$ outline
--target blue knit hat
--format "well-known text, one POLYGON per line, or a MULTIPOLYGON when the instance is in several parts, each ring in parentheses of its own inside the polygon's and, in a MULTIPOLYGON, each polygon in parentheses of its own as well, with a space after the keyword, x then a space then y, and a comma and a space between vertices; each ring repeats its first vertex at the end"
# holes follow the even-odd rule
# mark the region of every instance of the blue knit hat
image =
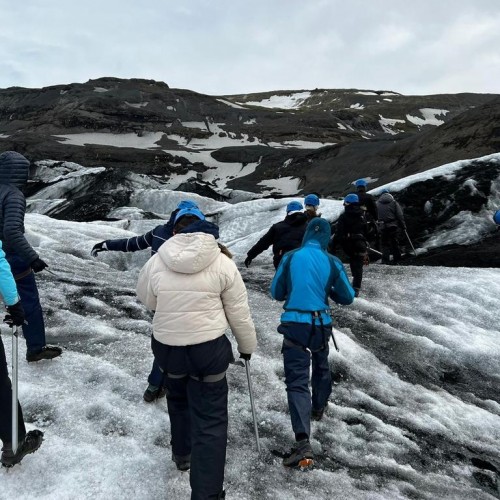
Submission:
POLYGON ((197 208, 186 208, 181 210, 176 214, 176 215, 174 223, 176 224, 182 217, 189 215, 194 216, 201 220, 205 220, 205 217, 203 213, 197 208))
POLYGON ((182 200, 178 203, 177 208, 178 209, 183 210, 181 209, 195 208, 199 208, 198 205, 194 202, 190 200, 182 200))
POLYGON ((357 194, 351 193, 344 198, 344 204, 350 204, 359 203, 359 198, 357 194))
POLYGON ((289 202, 286 207, 286 211, 287 213, 301 211, 303 210, 303 206, 300 202, 296 201, 291 201, 293 202, 289 202))
POLYGON ((493 218, 494 222, 498 225, 500 225, 500 210, 498 210, 494 213, 493 218))
POLYGON ((367 185, 367 181, 364 179, 359 179, 355 181, 355 186, 358 187, 363 186, 361 187, 366 187, 367 185))
POLYGON ((313 194, 310 194, 305 197, 304 202, 305 205, 313 206, 314 207, 319 206, 320 202, 319 198, 317 195, 313 194))

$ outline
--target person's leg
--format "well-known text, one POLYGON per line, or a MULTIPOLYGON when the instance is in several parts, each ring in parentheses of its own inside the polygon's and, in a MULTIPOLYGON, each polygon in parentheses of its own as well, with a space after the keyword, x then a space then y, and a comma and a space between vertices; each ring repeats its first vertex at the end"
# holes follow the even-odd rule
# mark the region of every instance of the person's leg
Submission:
POLYGON ((218 498, 223 490, 224 474, 226 455, 228 421, 227 402, 228 388, 226 377, 216 382, 203 382, 190 378, 187 385, 188 396, 191 421, 191 463, 190 482, 192 491, 191 500, 204 500, 214 498, 218 498))
POLYGON ((297 440, 310 435, 311 395, 309 388, 309 380, 310 356, 309 352, 299 347, 291 347, 284 344, 282 350, 285 374, 285 381, 292 427, 297 440))
POLYGON ((164 386, 164 377, 162 371, 161 371, 159 366, 155 360, 153 362, 151 371, 149 376, 148 377, 148 382, 149 384, 159 388, 164 386))
POLYGON ((187 392, 188 376, 181 378, 176 378, 166 377, 165 381, 168 393, 167 396, 167 404, 171 428, 171 437, 172 453, 177 456, 182 457, 188 456, 191 452, 191 428, 187 392))
POLYGON ((311 379, 312 393, 312 411, 322 411, 327 405, 328 400, 332 390, 330 366, 328 362, 329 348, 327 344, 324 350, 312 353, 312 375, 311 379))
POLYGON ((381 241, 382 263, 385 264, 390 264, 391 245, 390 240, 389 230, 387 228, 383 228, 381 232, 381 241))
POLYGON ((353 279, 352 285, 357 293, 361 288, 362 278, 363 274, 364 256, 354 255, 350 257, 350 267, 353 279))
POLYGON ((399 229, 395 227, 392 235, 391 248, 391 252, 393 256, 393 261, 395 264, 399 262, 401 258, 401 251, 399 245, 399 229))
MULTIPOLYGON (((0 439, 2 440, 4 447, 11 447, 12 435, 12 386, 8 374, 8 369, 4 346, 0 335, 0 439)), ((18 402, 18 438, 20 443, 24 439, 26 432, 22 411, 20 404, 18 402)))

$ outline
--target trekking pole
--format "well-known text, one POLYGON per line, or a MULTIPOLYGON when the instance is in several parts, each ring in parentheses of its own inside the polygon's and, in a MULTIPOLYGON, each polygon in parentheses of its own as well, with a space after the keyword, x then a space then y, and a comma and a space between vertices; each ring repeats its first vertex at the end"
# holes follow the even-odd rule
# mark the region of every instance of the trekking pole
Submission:
POLYGON ((333 331, 333 329, 332 327, 331 334, 334 345, 335 348, 338 353, 339 351, 339 349, 337 345, 333 331))
POLYGON ((408 234, 406 228, 404 231, 407 238, 409 242, 415 256, 417 256, 416 251, 408 234))
POLYGON ((259 437, 256 414, 253 396, 253 392, 250 371, 250 361, 245 359, 245 365, 248 383, 250 398, 252 414, 253 418, 255 435, 258 453, 261 453, 259 437))
POLYGON ((368 250, 377 254, 381 256, 382 256, 382 252, 381 252, 377 250, 372 248, 373 247, 368 246, 368 250))
POLYGON ((15 455, 18 447, 18 327, 14 324, 12 327, 12 428, 12 450, 15 455))

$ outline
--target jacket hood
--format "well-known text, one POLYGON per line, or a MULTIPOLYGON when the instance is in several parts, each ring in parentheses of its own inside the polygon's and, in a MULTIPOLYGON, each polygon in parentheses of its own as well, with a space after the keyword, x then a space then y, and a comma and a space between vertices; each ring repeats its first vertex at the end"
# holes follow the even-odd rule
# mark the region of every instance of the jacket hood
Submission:
POLYGON ((377 201, 381 203, 382 203, 386 204, 391 202, 394 201, 394 197, 389 193, 386 192, 381 195, 377 201))
POLYGON ((307 217, 305 213, 303 212, 299 212, 291 214, 290 214, 286 216, 284 221, 288 224, 292 226, 299 226, 304 225, 307 221, 307 217))
POLYGON ((362 215, 364 211, 362 209, 360 205, 346 205, 344 209, 346 214, 351 215, 362 215))
POLYGON ((161 245, 157 253, 167 267, 175 272, 186 274, 194 274, 200 272, 214 262, 214 261, 221 253, 220 249, 213 235, 200 232, 192 233, 178 233, 161 245))
POLYGON ((25 187, 28 179, 30 163, 22 154, 12 151, 8 151, 0 154, 0 184, 6 184, 13 185, 19 188, 25 187))
POLYGON ((315 240, 320 243, 322 249, 326 251, 330 238, 331 234, 331 230, 330 225, 327 220, 319 217, 316 217, 310 220, 303 238, 302 246, 304 246, 308 241, 315 240))
POLYGON ((219 239, 219 227, 211 222, 204 220, 199 220, 192 223, 181 230, 178 234, 183 234, 200 232, 212 235, 215 239, 219 239))

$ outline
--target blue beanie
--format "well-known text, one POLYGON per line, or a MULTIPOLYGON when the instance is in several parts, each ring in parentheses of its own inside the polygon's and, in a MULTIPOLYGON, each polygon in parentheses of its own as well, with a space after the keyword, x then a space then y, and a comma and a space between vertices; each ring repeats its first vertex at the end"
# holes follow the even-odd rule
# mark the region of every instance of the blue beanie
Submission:
POLYGON ((381 190, 381 194, 388 193, 390 193, 389 189, 385 188, 381 190))
POLYGON ((185 208, 181 210, 176 214, 176 215, 174 223, 175 224, 184 216, 185 216, 189 215, 194 216, 201 220, 205 220, 205 217, 201 211, 197 208, 185 208))
POLYGON ((355 186, 358 187, 362 186, 365 187, 367 186, 367 181, 364 179, 359 179, 355 181, 355 186))
POLYGON ((493 216, 493 218, 494 222, 498 225, 500 225, 500 210, 497 210, 493 216))
POLYGON ((356 194, 350 193, 352 194, 348 194, 344 199, 344 203, 346 204, 350 204, 359 203, 359 198, 357 194, 356 194))
POLYGON ((286 211, 287 213, 297 211, 302 211, 303 209, 303 207, 301 203, 297 201, 292 201, 291 203, 290 201, 286 207, 286 211))
POLYGON ((305 197, 304 202, 305 205, 314 206, 314 207, 319 206, 320 202, 320 201, 317 195, 313 194, 310 194, 305 197))
POLYGON ((177 208, 178 209, 183 210, 181 209, 195 208, 199 208, 197 204, 195 202, 188 200, 182 200, 178 203, 177 208))

